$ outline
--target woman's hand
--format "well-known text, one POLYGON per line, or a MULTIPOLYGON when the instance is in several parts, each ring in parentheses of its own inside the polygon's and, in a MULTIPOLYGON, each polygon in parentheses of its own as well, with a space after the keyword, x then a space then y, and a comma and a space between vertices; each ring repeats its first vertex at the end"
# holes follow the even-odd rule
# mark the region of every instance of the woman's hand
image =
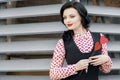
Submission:
POLYGON ((106 63, 108 60, 109 62, 109 56, 107 55, 96 55, 98 56, 93 56, 89 58, 90 60, 90 64, 94 65, 92 66, 96 66, 106 63))
POLYGON ((82 70, 86 69, 87 70, 89 63, 89 59, 85 59, 78 61, 75 65, 76 71, 82 70))

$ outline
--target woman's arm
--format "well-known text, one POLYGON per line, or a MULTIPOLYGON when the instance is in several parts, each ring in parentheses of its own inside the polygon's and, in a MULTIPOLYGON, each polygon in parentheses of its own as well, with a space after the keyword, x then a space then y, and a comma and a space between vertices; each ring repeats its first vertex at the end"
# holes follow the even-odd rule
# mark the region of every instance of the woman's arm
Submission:
POLYGON ((112 64, 112 60, 111 59, 108 55, 107 47, 106 43, 104 44, 102 44, 102 54, 108 56, 109 60, 103 64, 101 65, 100 70, 105 73, 107 73, 111 71, 112 64))
POLYGON ((50 77, 52 80, 56 80, 60 79, 65 78, 71 75, 76 74, 75 65, 74 64, 70 65, 68 65, 65 67, 63 67, 64 57, 65 59, 65 53, 63 41, 61 38, 56 45, 56 48, 55 48, 53 56, 50 67, 50 77))
POLYGON ((101 35, 101 39, 100 39, 102 46, 102 54, 108 56, 109 60, 103 64, 101 65, 100 70, 105 73, 107 73, 111 71, 112 64, 112 60, 111 59, 108 55, 107 46, 107 42, 108 42, 106 38, 105 39, 104 35, 101 35))
POLYGON ((108 42, 107 38, 106 38, 102 35, 101 34, 100 42, 102 45, 102 54, 100 55, 90 57, 90 64, 94 65, 92 66, 96 66, 100 65, 100 70, 105 73, 106 73, 110 72, 112 64, 111 58, 108 56, 107 46, 107 42, 108 42))

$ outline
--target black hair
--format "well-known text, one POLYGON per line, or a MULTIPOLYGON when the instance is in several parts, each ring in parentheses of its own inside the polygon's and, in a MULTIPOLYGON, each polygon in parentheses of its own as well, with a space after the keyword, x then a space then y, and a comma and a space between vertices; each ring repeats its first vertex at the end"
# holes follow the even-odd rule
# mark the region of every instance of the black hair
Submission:
POLYGON ((88 16, 88 13, 86 9, 80 2, 74 1, 68 1, 68 2, 64 4, 61 8, 60 13, 60 15, 62 19, 61 20, 64 25, 63 14, 64 10, 68 8, 72 8, 71 7, 77 10, 78 12, 81 17, 81 22, 84 28, 88 28, 90 26, 88 26, 90 22, 90 20, 88 16))

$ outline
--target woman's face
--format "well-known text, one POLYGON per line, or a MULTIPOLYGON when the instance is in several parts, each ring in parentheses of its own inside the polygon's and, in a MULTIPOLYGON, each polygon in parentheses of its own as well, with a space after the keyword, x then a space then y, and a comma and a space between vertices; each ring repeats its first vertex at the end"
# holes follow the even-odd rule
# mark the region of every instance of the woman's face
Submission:
POLYGON ((73 31, 80 29, 78 28, 82 27, 81 21, 81 17, 77 11, 76 9, 72 8, 68 8, 64 10, 63 15, 63 19, 64 23, 69 30, 75 30, 73 31))

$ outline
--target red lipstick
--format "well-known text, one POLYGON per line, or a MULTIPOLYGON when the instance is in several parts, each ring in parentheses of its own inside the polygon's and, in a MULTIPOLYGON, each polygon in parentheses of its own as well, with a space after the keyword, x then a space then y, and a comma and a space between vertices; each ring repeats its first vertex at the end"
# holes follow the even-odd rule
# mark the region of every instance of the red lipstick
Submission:
POLYGON ((67 24, 68 27, 72 26, 74 24, 67 24))

